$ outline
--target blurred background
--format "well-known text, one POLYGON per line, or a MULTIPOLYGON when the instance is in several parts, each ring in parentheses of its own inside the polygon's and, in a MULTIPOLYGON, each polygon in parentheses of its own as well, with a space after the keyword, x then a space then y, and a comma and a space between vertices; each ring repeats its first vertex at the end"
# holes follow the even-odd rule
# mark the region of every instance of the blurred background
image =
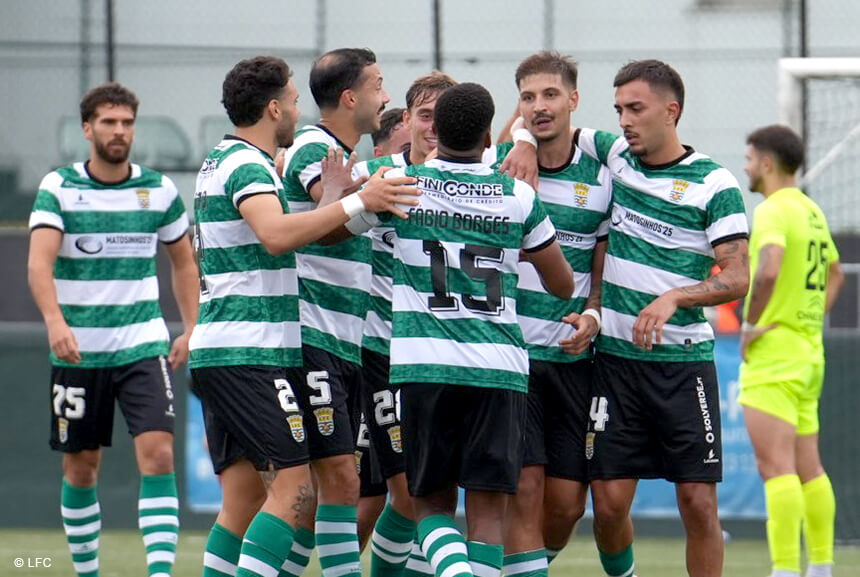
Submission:
MULTIPOLYGON (((231 128, 220 102, 223 75, 240 59, 266 53, 283 57, 293 69, 304 122, 315 122, 318 114, 306 83, 311 64, 320 53, 339 47, 368 47, 376 52, 393 106, 404 106, 405 92, 413 79, 438 67, 458 80, 482 83, 494 94, 497 112, 494 129, 499 130, 516 105, 515 67, 524 57, 540 49, 555 49, 580 62, 580 105, 574 124, 616 131, 612 80, 618 68, 631 59, 659 58, 673 65, 683 76, 688 94, 679 130, 683 140, 728 167, 746 190, 747 180, 742 170, 746 133, 793 115, 808 144, 808 169, 836 150, 805 188, 821 204, 835 234, 848 275, 843 295, 828 322, 828 376, 822 408, 824 461, 830 470, 839 503, 837 535, 843 541, 860 540, 860 444, 854 423, 860 406, 856 359, 860 344, 857 279, 860 256, 860 146, 851 133, 860 126, 860 63, 853 74, 811 79, 800 84, 802 100, 780 108, 779 60, 786 57, 857 57, 860 62, 860 3, 850 0, 615 0, 608 2, 541 0, 406 0, 398 2, 379 0, 180 0, 6 0, 0 22, 0 273, 7 286, 0 308, 0 389, 15 407, 0 424, 0 526, 58 526, 59 460, 47 450, 47 345, 41 321, 26 288, 27 219, 39 181, 51 169, 87 157, 88 145, 81 134, 78 104, 83 92, 111 78, 135 90, 141 102, 131 159, 169 174, 190 207, 196 173, 209 149, 231 128)), ((755 534, 763 535, 763 496, 735 398, 737 367, 736 336, 722 335, 719 356, 727 481, 721 489, 724 519, 747 522, 755 534)), ((103 499, 106 526, 132 526, 135 518, 129 505, 136 489, 130 445, 118 421, 115 449, 106 460, 103 499)), ((188 412, 188 431, 179 431, 178 457, 187 459, 184 516, 203 527, 212 522, 205 502, 192 510, 188 503, 216 499, 193 484, 195 476, 209 483, 196 415, 182 403, 178 410, 188 412)), ((636 505, 640 516, 678 528, 671 491, 657 486, 636 505)), ((179 319, 166 284, 161 285, 167 319, 179 319)), ((758 199, 744 190, 750 214, 758 199)), ((358 147, 363 159, 371 156, 368 141, 358 147)))

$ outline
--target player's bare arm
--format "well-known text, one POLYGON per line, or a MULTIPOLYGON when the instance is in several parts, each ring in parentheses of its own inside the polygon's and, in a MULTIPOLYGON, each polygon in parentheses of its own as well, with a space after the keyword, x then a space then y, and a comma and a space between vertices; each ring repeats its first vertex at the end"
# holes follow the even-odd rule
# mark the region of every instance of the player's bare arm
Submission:
POLYGON ((681 308, 718 305, 743 297, 749 288, 749 259, 747 239, 733 239, 714 246, 715 259, 721 271, 700 283, 672 289, 661 295, 642 310, 638 316, 633 328, 633 342, 647 350, 651 350, 654 343, 661 344, 663 327, 679 307, 681 308))
POLYGON ((834 261, 829 265, 828 270, 825 312, 828 313, 831 309, 837 298, 840 292, 844 282, 844 275, 839 261, 834 261))
POLYGON ((782 264, 784 253, 784 248, 775 244, 769 244, 762 247, 759 253, 759 264, 754 274, 752 282, 752 289, 749 296, 750 303, 747 315, 747 321, 742 328, 740 344, 742 360, 746 361, 746 353, 749 345, 763 334, 776 327, 776 324, 760 327, 755 326, 771 297, 773 293, 782 264))
MULTIPOLYGON (((571 325, 577 330, 572 336, 559 342, 562 349, 566 353, 576 355, 584 353, 592 340, 597 334, 599 330, 597 319, 590 315, 582 315, 578 313, 572 313, 561 320, 571 325)), ((607 239, 596 243, 593 253, 589 295, 584 310, 593 309, 599 312, 601 308, 602 286, 602 278, 605 256, 608 244, 607 239)))
POLYGON ((551 244, 537 251, 526 251, 522 253, 528 261, 534 265, 541 278, 543 284, 547 291, 559 298, 566 299, 570 298, 574 289, 573 271, 564 256, 558 243, 554 239, 551 244))
POLYGON ((78 342, 66 321, 59 306, 53 271, 62 241, 63 233, 55 228, 44 227, 32 230, 28 259, 28 282, 34 299, 43 317, 48 333, 50 348, 59 359, 76 365, 81 359, 78 342))
POLYGON ((199 289, 199 274, 191 243, 185 234, 182 238, 165 246, 171 265, 171 281, 172 291, 178 307, 185 331, 173 341, 168 357, 168 362, 174 371, 187 361, 189 351, 188 342, 198 319, 199 289))

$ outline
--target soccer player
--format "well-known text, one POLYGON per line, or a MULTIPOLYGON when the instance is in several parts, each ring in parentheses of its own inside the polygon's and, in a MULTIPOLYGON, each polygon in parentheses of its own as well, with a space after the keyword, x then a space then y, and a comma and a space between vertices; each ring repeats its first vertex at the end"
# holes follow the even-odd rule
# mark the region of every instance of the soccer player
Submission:
MULTIPOLYGON (((355 413, 350 410, 358 393, 361 374, 361 336, 368 302, 371 273, 369 237, 357 236, 333 246, 314 243, 304 247, 297 254, 304 379, 295 391, 307 422, 308 445, 319 505, 315 524, 312 518, 304 520, 295 542, 306 549, 313 547, 315 531, 324 577, 360 572, 359 549, 356 523, 360 484, 355 462, 355 413)), ((320 123, 300 129, 286 155, 283 179, 290 212, 299 213, 318 207, 323 199, 320 178, 321 162, 331 148, 343 150, 343 157, 349 157, 362 135, 379 129, 382 111, 389 100, 375 56, 370 50, 344 48, 325 53, 314 63, 310 75, 310 88, 321 115, 320 123)), ((308 559, 302 555, 292 560, 292 571, 301 570, 308 559)))
MULTIPOLYGON (((390 348, 392 311, 393 228, 390 224, 372 228, 369 233, 372 241, 372 277, 369 306, 362 342, 362 356, 363 372, 362 393, 373 452, 378 461, 389 491, 390 499, 375 527, 372 538, 371 577, 387 577, 400 574, 409 563, 414 570, 427 569, 426 561, 421 558, 420 549, 413 547, 415 528, 415 514, 406 479, 400 413, 400 389, 389 382, 390 348)), ((437 100, 443 92, 456 84, 452 78, 439 71, 414 80, 406 95, 407 110, 403 116, 410 139, 404 151, 357 164, 355 170, 356 176, 368 176, 383 166, 404 167, 423 164, 428 153, 436 147, 437 140, 433 125, 433 116, 437 100)))
POLYGON ((808 551, 807 577, 830 577, 833 560, 835 501, 832 486, 820 460, 818 445, 818 404, 824 377, 823 320, 836 299, 843 282, 838 252, 820 207, 797 187, 795 173, 803 161, 803 142, 790 128, 774 125, 758 129, 747 137, 746 168, 751 191, 761 193, 766 199, 755 209, 751 241, 751 268, 755 271, 750 292, 746 300, 741 340, 743 362, 741 366, 739 403, 743 405, 746 425, 754 448, 760 474, 764 482, 768 517, 767 532, 774 577, 798 577, 800 573, 800 535, 802 526, 808 551))
POLYGON ((403 152, 408 147, 410 140, 410 134, 408 126, 404 118, 405 108, 392 108, 384 112, 380 121, 380 128, 372 133, 371 137, 373 145, 373 153, 375 158, 387 156, 403 152))
POLYGON ((173 448, 174 394, 170 373, 188 359, 188 340, 197 315, 197 270, 187 233, 188 217, 173 181, 161 174, 128 161, 134 137, 138 101, 133 92, 116 83, 107 83, 87 91, 80 104, 83 133, 90 142, 90 159, 51 172, 42 180, 30 219, 31 234, 28 267, 30 288, 46 324, 51 352, 52 414, 50 447, 63 453, 62 516, 75 570, 81 576, 97 576, 101 519, 97 491, 98 472, 103 448, 111 445, 115 399, 119 403, 134 444, 140 474, 139 525, 146 548, 149 574, 164 577, 172 572, 179 527, 173 448), (172 287, 186 331, 171 343, 160 309, 155 258, 159 241, 164 245, 172 266, 172 287))
MULTIPOLYGON (((571 59, 554 52, 538 52, 522 61, 514 74, 519 92, 519 114, 537 142, 537 158, 539 169, 538 194, 556 230, 556 238, 575 274, 576 290, 571 300, 557 299, 545 289, 532 263, 520 261, 517 308, 518 318, 529 353, 529 383, 523 468, 517 491, 509 506, 505 544, 505 575, 546 576, 548 559, 553 559, 568 541, 574 525, 584 512, 588 481, 585 441, 591 392, 592 357, 589 344, 600 328, 600 285, 609 224, 612 184, 608 169, 576 147, 572 140, 570 114, 578 107, 577 66, 571 59), (577 329, 571 337, 571 324, 577 329)), ((496 163, 503 161, 514 144, 509 142, 496 146, 496 163)))
POLYGON ((722 480, 718 385, 713 358, 714 337, 701 308, 741 298, 749 286, 748 229, 742 197, 735 177, 709 157, 681 144, 676 130, 684 104, 684 87, 678 72, 663 62, 645 59, 625 64, 615 76, 615 106, 624 136, 580 128, 576 142, 583 151, 608 166, 613 176, 613 204, 602 291, 602 327, 598 339, 586 447, 594 508, 594 532, 605 572, 615 577, 633 574, 632 526, 627 519, 638 479, 660 477, 675 483, 678 505, 687 536, 686 561, 688 574, 703 577, 722 575, 723 540, 717 512, 716 482, 722 480), (722 272, 711 276, 709 271, 715 260, 722 272))
POLYGON ((517 266, 521 255, 534 263, 549 292, 560 298, 569 298, 574 287, 572 272, 555 239, 555 231, 532 187, 496 172, 480 160, 490 140, 489 130, 494 110, 492 98, 483 87, 468 82, 450 88, 436 99, 434 127, 438 140, 438 157, 421 165, 391 170, 390 175, 415 175, 424 194, 405 222, 394 221, 393 327, 390 348, 390 382, 401 390, 401 411, 407 479, 415 507, 420 547, 439 577, 463 575, 499 576, 503 557, 503 519, 508 495, 515 493, 522 460, 521 440, 528 381, 528 357, 517 320, 517 266), (466 489, 468 544, 454 523, 458 484, 466 489))
POLYGON ((239 62, 227 75, 222 86, 223 103, 235 130, 210 152, 198 175, 195 200, 196 247, 201 269, 200 317, 191 339, 191 366, 194 385, 203 402, 210 455, 222 480, 223 504, 208 540, 204 560, 204 576, 230 574, 247 575, 270 575, 278 573, 291 547, 298 521, 312 515, 313 490, 308 463, 307 437, 295 391, 302 383, 298 290, 294 250, 337 229, 366 208, 385 211, 397 190, 378 176, 359 193, 338 201, 343 189, 327 185, 325 173, 319 186, 336 200, 319 209, 290 215, 282 184, 272 161, 277 147, 291 144, 298 115, 297 96, 288 65, 279 58, 263 56, 239 62), (264 486, 256 471, 264 472, 264 486))

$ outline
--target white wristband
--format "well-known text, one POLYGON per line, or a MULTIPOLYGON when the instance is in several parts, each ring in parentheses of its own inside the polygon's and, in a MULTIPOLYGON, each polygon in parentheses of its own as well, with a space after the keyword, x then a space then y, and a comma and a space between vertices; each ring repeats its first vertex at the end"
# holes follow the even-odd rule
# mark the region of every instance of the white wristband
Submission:
POLYGON ((356 237, 366 232, 380 224, 380 220, 375 213, 365 211, 354 217, 345 224, 345 228, 356 237))
POLYGON ((365 206, 362 200, 356 192, 341 199, 340 202, 345 213, 351 219, 365 211, 365 206))
POLYGON ((586 308, 581 314, 581 316, 590 316, 596 320, 597 325, 599 331, 601 327, 601 316, 599 311, 593 308, 586 308))
POLYGON ((537 148, 538 144, 536 139, 528 129, 524 128, 518 128, 512 132, 512 138, 514 143, 522 141, 526 142, 537 148))

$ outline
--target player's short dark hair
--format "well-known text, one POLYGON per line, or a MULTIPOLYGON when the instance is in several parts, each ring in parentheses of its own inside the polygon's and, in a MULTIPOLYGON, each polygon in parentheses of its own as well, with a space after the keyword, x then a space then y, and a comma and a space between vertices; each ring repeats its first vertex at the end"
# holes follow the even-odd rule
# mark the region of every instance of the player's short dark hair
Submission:
POLYGON ((573 89, 577 89, 578 69, 578 63, 569 56, 562 55, 556 51, 540 51, 528 57, 521 62, 517 68, 515 75, 515 81, 518 88, 522 80, 531 75, 544 73, 560 75, 562 81, 573 89))
POLYGON ((80 113, 82 123, 92 120, 98 107, 105 104, 110 104, 116 106, 126 106, 131 108, 135 117, 137 113, 139 102, 135 94, 130 90, 116 82, 110 82, 95 87, 86 92, 80 103, 80 113))
POLYGON ((322 55, 314 62, 310 74, 310 90, 319 109, 332 109, 337 108, 341 95, 344 91, 356 87, 366 67, 376 63, 376 56, 370 49, 362 48, 343 48, 330 51, 322 55))
POLYGON ((437 70, 435 70, 428 75, 423 76, 415 80, 407 91, 406 96, 406 108, 410 110, 436 97, 449 88, 458 84, 453 78, 448 75, 437 70))
POLYGON ((749 134, 746 142, 760 152, 772 154, 779 164, 783 171, 789 174, 794 174, 804 161, 804 146, 800 137, 789 127, 782 125, 770 125, 758 129, 749 134))
POLYGON ((482 86, 475 83, 462 83, 450 88, 441 94, 436 103, 434 120, 435 128, 440 144, 455 151, 466 151, 481 145, 490 126, 494 115, 494 104, 491 94, 482 86))
POLYGON ((231 122, 238 127, 252 126, 259 121, 265 108, 271 100, 279 98, 289 82, 292 71, 283 59, 270 56, 259 56, 254 58, 241 60, 227 74, 222 85, 222 101, 231 122))
POLYGON ((373 132, 371 135, 372 142, 375 147, 389 140, 393 131, 395 130, 397 126, 403 122, 403 114, 406 109, 400 108, 393 108, 384 112, 381 117, 379 130, 373 132))
POLYGON ((613 86, 617 88, 636 80, 643 80, 652 88, 661 88, 670 92, 679 105, 679 113, 676 119, 676 125, 680 117, 684 106, 685 90, 683 82, 679 73, 669 65, 661 61, 653 59, 630 61, 620 69, 615 77, 613 86))

